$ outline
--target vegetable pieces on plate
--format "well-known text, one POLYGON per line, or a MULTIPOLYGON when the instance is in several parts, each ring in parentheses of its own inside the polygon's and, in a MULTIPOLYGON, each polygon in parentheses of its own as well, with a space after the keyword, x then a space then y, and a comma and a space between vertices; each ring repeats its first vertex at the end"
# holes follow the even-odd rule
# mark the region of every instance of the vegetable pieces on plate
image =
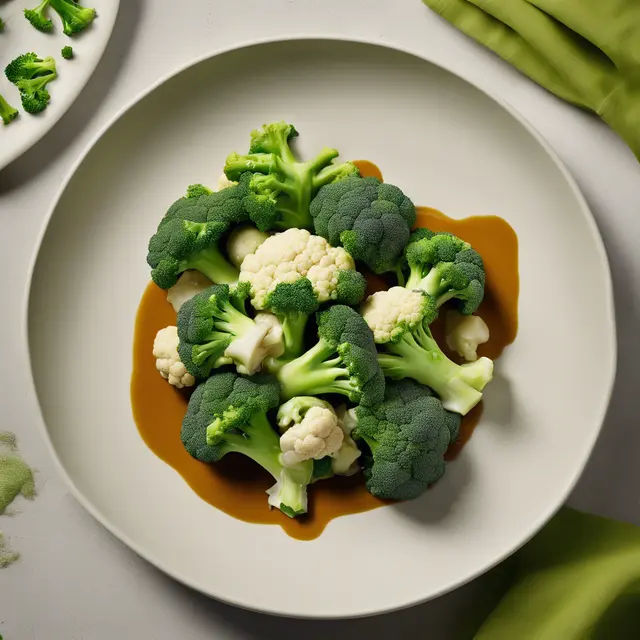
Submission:
POLYGON ((415 499, 444 474, 446 450, 457 439, 462 417, 478 403, 493 374, 493 361, 477 357, 476 346, 488 340, 488 327, 474 314, 484 296, 485 274, 482 259, 469 244, 451 234, 412 228, 417 220, 414 204, 398 187, 360 176, 356 164, 334 162, 339 152, 326 148, 311 162, 300 161, 290 146, 298 131, 289 123, 275 122, 253 132, 248 155, 230 154, 217 190, 196 183, 169 208, 150 241, 147 259, 154 282, 165 290, 177 313, 177 326, 160 330, 153 349, 159 373, 177 388, 195 386, 182 427, 182 441, 189 454, 204 462, 213 464, 229 453, 242 453, 270 472, 276 483, 268 492, 268 504, 292 518, 307 513, 307 486, 335 475, 350 475, 363 471, 368 490, 379 498, 397 500, 415 499), (459 365, 444 354, 430 328, 443 306, 452 307, 451 335, 447 341, 469 361, 459 365), (366 280, 359 267, 387 274, 397 285, 365 297, 366 280))

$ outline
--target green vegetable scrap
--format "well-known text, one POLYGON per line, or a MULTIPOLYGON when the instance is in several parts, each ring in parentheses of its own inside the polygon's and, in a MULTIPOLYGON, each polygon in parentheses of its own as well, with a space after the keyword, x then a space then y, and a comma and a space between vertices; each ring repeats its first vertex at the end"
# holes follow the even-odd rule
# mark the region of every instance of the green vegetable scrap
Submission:
POLYGON ((15 435, 7 432, 0 432, 0 515, 4 513, 7 508, 15 499, 20 494, 26 498, 33 499, 36 493, 33 473, 31 469, 21 457, 18 452, 15 435))
POLYGON ((35 9, 24 9, 25 18, 37 29, 43 32, 49 32, 53 30, 53 24, 48 15, 48 9, 50 5, 61 19, 63 26, 63 32, 67 35, 71 36, 83 30, 89 26, 96 17, 96 13, 95 9, 84 7, 75 0, 43 0, 35 9))
POLYGON ((19 89, 23 108, 29 113, 33 114, 41 112, 46 108, 50 100, 50 95, 47 89, 47 84, 57 78, 56 66, 55 61, 52 57, 40 58, 34 53, 28 53, 15 58, 5 69, 6 78, 19 89))
MULTIPOLYGON (((20 559, 20 555, 18 552, 14 552, 4 538, 4 534, 0 530, 0 569, 6 568, 20 559)), ((2 636, 0 634, 0 640, 2 640, 2 636)))
POLYGON ((71 46, 66 46, 61 49, 61 54, 63 58, 69 60, 74 58, 74 54, 73 49, 71 46))
POLYGON ((322 186, 350 176, 359 175, 358 169, 353 163, 333 164, 333 160, 340 154, 334 149, 324 148, 316 158, 309 162, 299 162, 288 143, 299 135, 294 126, 283 122, 274 122, 252 132, 249 154, 245 155, 234 153, 228 156, 224 170, 230 180, 238 180, 246 172, 250 173, 249 193, 244 203, 251 219, 259 230, 298 228, 312 229, 312 221, 309 210, 312 199, 322 186))
POLYGON ((0 97, 0 117, 2 120, 4 125, 8 125, 10 123, 18 117, 18 110, 11 106, 5 99, 1 94, 0 97))

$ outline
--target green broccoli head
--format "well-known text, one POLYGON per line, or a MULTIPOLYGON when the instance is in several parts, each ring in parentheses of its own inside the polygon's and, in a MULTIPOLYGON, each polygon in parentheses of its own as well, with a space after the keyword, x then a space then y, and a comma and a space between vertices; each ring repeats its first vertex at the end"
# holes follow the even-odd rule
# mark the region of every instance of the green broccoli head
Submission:
POLYGON ((353 433, 354 437, 365 442, 371 453, 363 457, 364 469, 368 490, 374 495, 382 499, 401 500, 415 499, 441 478, 445 470, 444 453, 457 436, 460 424, 460 416, 447 411, 429 389, 411 380, 403 380, 388 383, 383 401, 371 407, 360 406, 355 410, 357 425, 353 433))
POLYGON ((46 87, 48 83, 57 78, 55 59, 48 57, 41 59, 34 53, 27 53, 16 58, 8 64, 4 71, 7 79, 15 85, 19 90, 23 107, 28 113, 34 114, 43 111, 49 103, 50 95, 46 87))
POLYGON ((215 463, 229 453, 239 453, 247 456, 259 464, 275 478, 277 484, 268 491, 270 505, 278 508, 290 518, 307 512, 307 487, 312 478, 313 464, 310 460, 288 468, 282 465, 279 439, 268 419, 267 412, 279 405, 279 387, 277 381, 271 376, 260 374, 245 379, 233 373, 221 373, 211 377, 197 387, 191 398, 182 426, 181 439, 188 453, 202 462, 215 463))
POLYGON ((448 358, 440 348, 432 334, 429 325, 437 315, 436 300, 421 290, 412 290, 402 287, 394 287, 386 291, 380 291, 369 297, 362 308, 362 316, 373 332, 375 342, 379 347, 378 361, 386 377, 394 379, 411 378, 435 391, 446 409, 465 415, 482 399, 482 390, 491 381, 493 374, 493 362, 484 356, 475 362, 459 365, 448 358))
POLYGON ((358 175, 358 169, 351 163, 333 165, 333 161, 339 154, 335 149, 324 148, 315 159, 309 162, 299 162, 288 143, 299 134, 293 126, 282 121, 265 125, 260 129, 252 132, 249 153, 245 155, 233 153, 228 157, 225 166, 225 173, 230 180, 238 180, 246 173, 250 173, 249 192, 245 201, 245 206, 250 218, 259 230, 298 228, 312 228, 312 222, 309 211, 311 201, 321 187, 349 176, 358 175))
POLYGON ((438 306, 454 298, 458 303, 459 311, 466 316, 475 312, 484 298, 485 272, 482 258, 468 243, 449 233, 433 233, 426 230, 417 230, 411 237, 405 251, 405 256, 410 272, 406 287, 412 289, 420 289, 437 299, 438 306))
POLYGON ((35 9, 25 9, 24 12, 25 17, 31 24, 35 28, 40 31, 47 33, 53 30, 53 22, 48 18, 46 13, 50 3, 50 0, 43 0, 35 9))
POLYGON ((214 193, 212 190, 203 185, 198 183, 199 184, 193 184, 188 186, 186 196, 184 196, 188 199, 194 199, 204 195, 208 196, 214 193))
POLYGON ((69 60, 73 59, 74 58, 74 54, 73 49, 71 46, 64 46, 61 51, 61 55, 64 59, 69 60))
POLYGON ((383 395, 385 383, 383 374, 377 361, 377 354, 371 331, 360 315, 350 307, 343 305, 335 305, 317 314, 318 330, 318 342, 301 356, 281 366, 276 373, 282 388, 282 396, 286 400, 296 396, 312 396, 326 394, 341 394, 347 396, 352 402, 365 405, 377 403, 383 395))
POLYGON ((85 29, 92 23, 96 16, 95 9, 82 6, 77 0, 48 0, 51 6, 59 16, 63 25, 63 32, 69 36, 73 35, 85 29))
POLYGON ((7 125, 17 118, 18 114, 18 110, 11 106, 5 99, 1 94, 0 97, 0 117, 2 120, 4 125, 7 125))
POLYGON ((260 348, 267 328, 258 326, 247 314, 245 305, 249 294, 249 289, 246 283, 242 283, 232 291, 228 285, 215 285, 197 294, 181 306, 178 315, 179 355, 188 372, 197 379, 203 379, 209 376, 212 370, 222 365, 234 363, 242 373, 250 374, 255 372, 266 355, 266 350, 260 348))
POLYGON ((166 289, 174 285, 181 274, 188 269, 197 269, 215 283, 228 284, 238 280, 239 270, 231 264, 223 254, 220 246, 223 237, 232 225, 246 220, 246 214, 242 206, 242 200, 245 193, 243 185, 237 185, 216 193, 203 193, 199 195, 189 195, 173 203, 160 223, 157 231, 150 240, 147 261, 152 270, 152 278, 159 287, 166 289))
POLYGON ((375 273, 398 271, 400 258, 410 235, 410 229, 417 219, 414 205, 396 186, 380 182, 377 178, 352 177, 323 187, 311 203, 310 209, 316 233, 324 237, 334 246, 342 245, 355 259, 364 263, 375 273))

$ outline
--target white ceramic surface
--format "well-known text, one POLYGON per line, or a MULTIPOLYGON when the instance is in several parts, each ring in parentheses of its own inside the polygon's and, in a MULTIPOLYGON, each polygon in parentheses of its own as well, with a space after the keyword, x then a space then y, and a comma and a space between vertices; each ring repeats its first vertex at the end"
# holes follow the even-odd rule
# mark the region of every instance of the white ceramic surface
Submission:
POLYGON ((207 59, 167 80, 118 117, 81 159, 53 209, 34 268, 28 313, 31 366, 50 444, 76 497, 107 527, 140 554, 177 579, 208 594, 234 604, 285 615, 328 617, 363 615, 402 607, 442 594, 490 567, 527 540, 564 501, 588 459, 606 410, 615 368, 615 334, 609 271, 603 247, 585 202, 554 154, 517 115, 456 76, 416 57, 374 45, 329 41, 292 41, 244 48, 207 59), (300 148, 307 155, 323 145, 338 146, 344 157, 371 159, 380 165, 388 181, 398 183, 417 203, 433 205, 456 217, 484 212, 503 216, 516 228, 520 242, 520 328, 518 338, 499 361, 495 380, 487 391, 485 415, 472 440, 439 485, 418 501, 335 520, 315 542, 297 542, 277 528, 245 524, 222 514, 198 498, 175 471, 156 458, 139 437, 129 410, 129 381, 134 315, 147 280, 146 244, 165 208, 192 182, 213 183, 228 151, 245 148, 251 127, 279 117, 295 123, 301 133, 300 148), (265 78, 255 60, 268 58, 275 69, 288 65, 287 76, 272 75, 259 101, 254 94, 265 78), (166 103, 181 100, 181 118, 167 116, 166 103), (344 580, 344 566, 354 575, 344 580))
POLYGON ((40 0, 31 1, 0 3, 0 15, 5 23, 5 29, 0 35, 0 92, 10 104, 21 111, 19 117, 7 126, 0 125, 0 170, 32 146, 50 130, 74 102, 98 65, 111 35, 118 11, 119 0, 87 0, 82 4, 96 9, 97 15, 92 25, 82 32, 70 38, 63 34, 60 20, 53 10, 49 9, 49 16, 55 25, 52 33, 40 33, 24 18, 23 11, 25 7, 35 8, 40 0), (45 111, 36 115, 30 115, 22 109, 18 89, 5 78, 4 67, 18 55, 32 51, 41 57, 52 56, 56 61, 58 78, 47 86, 52 99, 45 111), (75 58, 69 61, 62 58, 61 49, 67 45, 73 46, 75 58))

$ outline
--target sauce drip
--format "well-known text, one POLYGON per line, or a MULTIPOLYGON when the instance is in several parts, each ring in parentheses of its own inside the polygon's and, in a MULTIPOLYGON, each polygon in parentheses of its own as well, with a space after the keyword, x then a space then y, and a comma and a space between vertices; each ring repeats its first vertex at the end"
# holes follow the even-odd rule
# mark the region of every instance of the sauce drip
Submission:
MULTIPOLYGON (((145 290, 137 314, 135 326, 131 396, 133 415, 143 440, 158 457, 175 469, 202 499, 231 516, 250 523, 280 525, 288 535, 301 540, 310 540, 319 536, 330 521, 340 516, 368 511, 387 504, 367 493, 362 474, 347 478, 335 478, 317 483, 309 487, 309 512, 304 519, 290 519, 278 511, 269 509, 265 492, 273 483, 272 477, 252 461, 241 455, 230 454, 214 465, 202 463, 192 458, 183 447, 180 438, 181 425, 191 391, 174 389, 157 373, 152 347, 157 330, 176 323, 176 313, 166 299, 166 293, 151 282, 145 290)), ((417 226, 425 226, 435 231, 449 231, 471 243, 484 259, 487 276, 487 292, 478 313, 487 323, 491 332, 490 341, 479 348, 479 354, 495 359, 515 339, 517 327, 518 286, 517 265, 517 236, 506 221, 492 215, 454 220, 433 209, 418 206, 417 226)), ((481 404, 463 419, 460 438, 449 450, 447 458, 454 459, 470 437, 481 416, 481 404)), ((361 175, 382 178, 380 170, 370 162, 357 161, 361 175)), ((387 287, 394 283, 373 275, 370 279, 371 291, 387 287)), ((433 332, 441 347, 445 348, 442 326, 434 326, 433 332)))

